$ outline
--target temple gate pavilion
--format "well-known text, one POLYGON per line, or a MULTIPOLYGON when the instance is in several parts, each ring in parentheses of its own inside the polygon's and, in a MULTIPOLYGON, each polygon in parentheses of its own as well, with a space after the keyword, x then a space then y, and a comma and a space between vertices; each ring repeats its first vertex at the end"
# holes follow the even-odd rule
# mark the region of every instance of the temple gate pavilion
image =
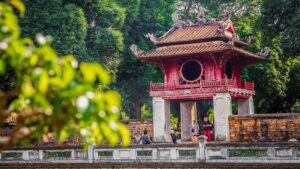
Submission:
POLYGON ((158 47, 149 51, 143 51, 138 49, 136 45, 132 45, 131 49, 136 55, 138 59, 159 66, 164 74, 164 83, 150 83, 150 96, 153 97, 153 132, 154 141, 159 142, 170 142, 170 101, 180 101, 181 131, 181 136, 182 140, 189 140, 191 137, 191 130, 192 120, 196 118, 192 110, 195 106, 195 101, 213 100, 214 110, 214 118, 215 140, 222 141, 229 141, 229 131, 228 116, 232 114, 231 103, 233 99, 237 100, 238 106, 238 114, 254 114, 253 95, 255 95, 254 82, 241 81, 241 74, 244 68, 249 65, 259 61, 265 58, 263 51, 257 54, 255 54, 243 49, 249 42, 241 41, 236 33, 231 21, 227 19, 224 21, 218 21, 207 23, 188 25, 176 25, 161 37, 157 38, 150 34, 146 36, 158 47))

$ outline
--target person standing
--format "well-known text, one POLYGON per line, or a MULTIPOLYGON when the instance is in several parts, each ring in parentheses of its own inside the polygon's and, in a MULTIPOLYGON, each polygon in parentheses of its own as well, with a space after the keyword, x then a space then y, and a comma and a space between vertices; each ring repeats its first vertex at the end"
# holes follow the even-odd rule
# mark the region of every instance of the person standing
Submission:
POLYGON ((173 129, 171 129, 171 136, 173 144, 177 144, 177 137, 173 129))
POLYGON ((208 120, 208 116, 206 116, 204 117, 203 126, 203 135, 204 135, 208 138, 208 142, 211 142, 212 140, 211 136, 212 132, 213 124, 208 120))
POLYGON ((192 130, 191 128, 192 136, 192 142, 197 143, 198 142, 199 130, 199 126, 196 121, 197 120, 193 120, 192 123, 192 130))

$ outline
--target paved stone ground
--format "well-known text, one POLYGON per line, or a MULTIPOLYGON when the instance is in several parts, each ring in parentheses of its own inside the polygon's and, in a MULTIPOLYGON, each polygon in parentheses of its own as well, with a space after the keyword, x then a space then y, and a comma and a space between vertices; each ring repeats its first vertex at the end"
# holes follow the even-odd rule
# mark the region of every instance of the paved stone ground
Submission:
POLYGON ((0 169, 300 169, 300 164, 231 164, 227 163, 223 164, 219 163, 220 164, 213 164, 193 163, 195 164, 187 163, 132 163, 95 163, 89 164, 91 163, 81 164, 72 163, 64 164, 66 163, 58 164, 49 164, 44 163, 34 164, 6 164, 0 163, 0 169))

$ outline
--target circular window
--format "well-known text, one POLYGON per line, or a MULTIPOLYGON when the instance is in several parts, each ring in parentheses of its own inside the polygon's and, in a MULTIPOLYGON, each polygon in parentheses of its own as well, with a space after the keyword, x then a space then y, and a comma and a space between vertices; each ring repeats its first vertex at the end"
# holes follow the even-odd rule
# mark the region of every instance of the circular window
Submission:
POLYGON ((185 62, 184 62, 181 67, 180 70, 181 77, 186 81, 189 82, 194 82, 200 79, 202 74, 203 68, 202 70, 202 65, 199 61, 195 60, 189 60, 185 62))
POLYGON ((227 77, 227 78, 231 79, 233 75, 232 66, 231 62, 228 61, 226 64, 225 73, 227 77))

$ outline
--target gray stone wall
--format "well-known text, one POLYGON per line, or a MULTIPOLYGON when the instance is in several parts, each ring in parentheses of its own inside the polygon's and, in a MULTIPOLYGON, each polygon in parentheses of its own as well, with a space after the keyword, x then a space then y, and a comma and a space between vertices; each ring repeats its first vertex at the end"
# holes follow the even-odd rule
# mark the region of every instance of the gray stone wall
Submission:
POLYGON ((153 137, 153 126, 152 119, 150 120, 145 120, 129 119, 131 120, 124 121, 122 122, 126 125, 130 132, 131 142, 131 144, 136 144, 137 140, 137 138, 141 137, 145 128, 146 130, 147 128, 148 134, 152 139, 153 137))
POLYGON ((292 140, 296 140, 300 141, 300 113, 286 113, 284 114, 267 114, 245 115, 235 115, 229 117, 230 135, 230 141, 233 142, 280 142, 292 140))

